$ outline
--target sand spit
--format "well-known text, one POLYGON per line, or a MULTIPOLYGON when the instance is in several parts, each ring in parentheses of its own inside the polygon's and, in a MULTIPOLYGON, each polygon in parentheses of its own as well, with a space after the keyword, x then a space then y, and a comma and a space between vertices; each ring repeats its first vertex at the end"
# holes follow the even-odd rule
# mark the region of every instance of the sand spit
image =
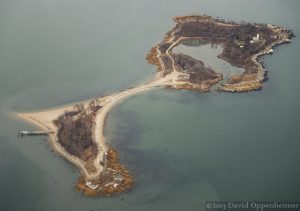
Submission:
MULTIPOLYGON (((152 48, 146 58, 148 62, 157 66, 157 71, 155 77, 148 81, 140 85, 99 98, 97 101, 101 103, 101 108, 97 110, 93 118, 94 125, 91 129, 93 134, 93 140, 97 146, 97 152, 93 164, 93 171, 90 171, 86 162, 78 157, 71 154, 62 146, 58 140, 58 129, 54 122, 59 117, 65 113, 73 111, 73 105, 63 106, 59 108, 30 113, 22 113, 16 114, 21 118, 34 124, 45 131, 51 131, 55 133, 49 135, 51 145, 55 152, 63 157, 75 165, 80 169, 81 175, 76 186, 78 190, 89 196, 94 196, 111 195, 125 191, 131 188, 134 184, 134 180, 127 170, 119 162, 117 152, 107 144, 104 134, 105 123, 107 116, 113 107, 127 98, 150 90, 156 87, 162 87, 178 89, 184 89, 204 92, 209 91, 209 88, 223 79, 222 74, 210 72, 215 77, 211 78, 204 75, 199 83, 195 83, 191 81, 183 79, 190 75, 178 70, 179 65, 172 52, 173 48, 184 40, 193 39, 206 39, 208 38, 194 36, 190 37, 186 36, 179 36, 180 24, 192 21, 199 21, 203 23, 214 24, 224 27, 236 27, 240 24, 230 23, 214 19, 209 16, 186 16, 173 18, 177 25, 165 35, 163 42, 152 48)), ((242 82, 236 83, 231 83, 223 84, 218 91, 241 92, 262 89, 262 82, 264 79, 265 71, 262 65, 258 60, 259 57, 270 52, 274 45, 282 44, 291 38, 291 34, 287 30, 270 25, 271 29, 279 33, 282 32, 282 36, 263 50, 252 56, 251 60, 258 66, 259 70, 252 75, 235 76, 242 82)), ((224 42, 220 38, 214 42, 224 42)), ((84 106, 88 106, 88 102, 83 102, 84 106)))

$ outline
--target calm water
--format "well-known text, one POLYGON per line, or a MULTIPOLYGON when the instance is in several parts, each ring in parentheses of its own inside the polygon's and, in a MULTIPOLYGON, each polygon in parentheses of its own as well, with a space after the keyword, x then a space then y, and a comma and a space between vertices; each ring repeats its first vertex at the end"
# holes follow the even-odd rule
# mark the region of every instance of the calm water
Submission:
POLYGON ((215 72, 224 74, 223 75, 225 81, 226 80, 230 77, 234 75, 238 75, 244 72, 243 68, 238 68, 233 66, 224 60, 218 58, 217 56, 223 51, 223 47, 221 45, 211 44, 205 43, 207 44, 202 44, 198 46, 193 46, 181 44, 175 47, 173 50, 174 53, 181 53, 189 56, 193 58, 204 62, 205 67, 211 67, 215 72))
POLYGON ((300 195, 300 168, 299 164, 300 130, 300 58, 300 18, 299 14, 300 0, 266 0, 230 0, 222 2, 217 0, 157 1, 134 0, 128 1, 115 0, 103 1, 89 0, 85 1, 75 0, 0 0, 0 169, 0 210, 51 211, 130 210, 204 210, 205 200, 298 200, 300 195), (294 30, 296 37, 291 45, 281 46, 274 55, 265 57, 270 79, 264 86, 263 91, 243 94, 219 94, 215 92, 203 94, 186 91, 176 91, 160 89, 130 98, 116 107, 109 116, 106 131, 109 142, 120 150, 121 160, 135 176, 137 183, 132 191, 113 198, 87 198, 74 191, 74 187, 79 174, 76 168, 63 159, 53 155, 45 138, 16 138, 16 131, 23 129, 34 129, 32 125, 19 121, 11 116, 12 112, 27 111, 56 106, 109 93, 146 80, 156 70, 143 59, 149 49, 163 38, 163 34, 173 26, 171 17, 178 15, 199 14, 204 13, 237 21, 265 22, 285 26, 294 30))

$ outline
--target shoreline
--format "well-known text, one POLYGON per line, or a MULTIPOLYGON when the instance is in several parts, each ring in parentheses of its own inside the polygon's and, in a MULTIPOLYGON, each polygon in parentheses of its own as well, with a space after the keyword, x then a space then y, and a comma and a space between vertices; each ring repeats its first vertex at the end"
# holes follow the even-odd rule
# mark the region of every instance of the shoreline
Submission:
MULTIPOLYGON (((158 71, 161 71, 161 67, 156 62, 151 60, 155 55, 160 58, 163 53, 159 48, 160 47, 167 44, 171 45, 163 52, 171 58, 173 57, 169 54, 169 51, 184 40, 201 40, 221 45, 223 46, 223 50, 218 57, 224 60, 233 66, 243 68, 244 72, 240 75, 235 75, 229 78, 229 80, 217 87, 216 91, 223 92, 246 92, 260 90, 263 88, 263 83, 266 79, 266 75, 267 71, 260 58, 268 54, 272 54, 275 47, 287 43, 291 43, 291 39, 295 36, 292 31, 287 29, 284 27, 277 26, 270 24, 252 24, 253 27, 268 30, 275 38, 269 39, 268 41, 272 40, 272 42, 265 46, 256 53, 247 58, 250 61, 256 66, 257 72, 251 73, 247 73, 247 62, 238 66, 232 58, 224 56, 226 39, 223 37, 215 37, 194 35, 186 37, 181 34, 183 24, 190 23, 215 24, 215 26, 210 26, 213 27, 223 26, 226 30, 232 30, 230 29, 246 26, 243 24, 232 22, 227 22, 219 18, 215 18, 205 15, 201 16, 193 15, 190 16, 184 16, 174 17, 173 19, 176 24, 171 30, 166 33, 162 42, 156 46, 158 53, 151 50, 149 55, 147 57, 148 62, 158 66, 158 71), (231 82, 237 79, 241 82, 231 82), (174 34, 180 34, 175 36, 174 34)), ((190 90, 200 91, 192 84, 188 82, 182 87, 190 90)), ((205 88, 201 91, 210 91, 208 86, 206 90, 205 88)), ((174 67, 174 60, 171 61, 174 67)), ((177 88, 171 86, 168 88, 177 88)))
MULTIPOLYGON (((21 119, 30 123, 46 131, 54 131, 54 134, 49 134, 50 144, 56 154, 63 157, 78 167, 82 175, 78 181, 76 189, 88 196, 95 196, 110 195, 128 190, 135 182, 128 172, 118 161, 118 159, 111 159, 111 163, 109 165, 116 167, 117 169, 113 169, 112 172, 119 171, 123 173, 124 180, 125 184, 116 186, 117 187, 112 188, 101 181, 101 177, 105 176, 105 170, 108 169, 99 164, 106 162, 109 152, 113 152, 115 158, 118 154, 107 145, 104 133, 104 129, 107 116, 113 107, 120 103, 127 98, 140 93, 149 91, 156 87, 166 86, 176 78, 176 75, 171 74, 167 77, 162 77, 157 72, 155 78, 141 85, 117 92, 110 95, 99 98, 102 102, 103 106, 97 113, 94 120, 96 125, 92 128, 95 139, 95 143, 97 144, 98 152, 94 164, 97 170, 97 172, 91 174, 86 169, 85 162, 79 158, 67 152, 62 145, 58 141, 57 132, 57 127, 54 125, 53 120, 57 119, 60 115, 67 111, 72 111, 72 105, 63 106, 53 109, 48 109, 37 112, 25 113, 17 113, 16 116, 21 119), (93 187, 99 186, 101 184, 107 189, 95 191, 93 187)), ((110 185, 116 185, 117 183, 110 183, 110 185)), ((89 102, 85 102, 86 107, 89 102)))
MULTIPOLYGON (((229 92, 247 92, 251 91, 260 90, 263 88, 262 83, 266 80, 267 72, 266 68, 260 59, 262 57, 266 55, 272 54, 275 47, 278 46, 282 45, 286 43, 291 43, 287 41, 289 37, 281 37, 283 38, 279 40, 272 43, 266 47, 263 51, 259 52, 252 56, 251 55, 251 59, 258 67, 257 79, 256 80, 238 83, 237 85, 232 86, 229 84, 224 84, 216 90, 218 91, 229 92)), ((221 58, 225 60, 225 59, 221 57, 221 58)))
MULTIPOLYGON (((52 122, 67 111, 72 111, 74 103, 52 109, 47 109, 35 112, 27 113, 18 113, 16 117, 29 122, 44 130, 53 131, 54 133, 49 135, 50 143, 54 151, 78 167, 81 174, 77 184, 77 189, 88 196, 95 196, 110 195, 128 190, 133 186, 134 181, 125 168, 119 163, 118 159, 117 152, 108 145, 104 134, 104 130, 107 117, 112 108, 126 99, 130 97, 153 89, 157 87, 162 87, 176 89, 183 89, 204 92, 208 92, 211 86, 223 80, 223 75, 219 73, 214 73, 215 79, 211 78, 205 78, 201 81, 197 83, 182 79, 182 78, 191 75, 178 71, 179 64, 172 52, 173 48, 184 40, 199 39, 207 39, 204 37, 188 36, 181 36, 175 35, 181 23, 198 20, 209 22, 226 27, 240 26, 239 24, 227 23, 213 18, 209 16, 186 16, 182 17, 176 17, 172 19, 176 22, 176 26, 170 31, 166 33, 162 42, 152 48, 146 58, 148 62, 157 66, 157 70, 154 76, 140 85, 128 88, 96 99, 101 103, 101 108, 97 110, 93 118, 94 124, 91 129, 93 136, 93 140, 97 147, 97 153, 96 157, 93 161, 93 167, 97 170, 91 173, 87 168, 86 162, 78 157, 69 153, 59 141, 58 132, 58 127, 52 122), (124 178, 120 181, 120 175, 124 178)), ((287 42, 287 37, 281 37, 283 38, 272 43, 249 58, 256 64, 258 69, 255 73, 255 79, 244 79, 245 81, 231 84, 227 83, 220 86, 216 91, 237 92, 243 92, 257 90, 262 88, 262 83, 265 79, 266 70, 259 59, 276 46, 287 42)), ((222 57, 222 52, 219 57, 231 64, 225 57, 222 57)), ((88 106, 89 101, 83 101, 83 106, 88 106)), ((286 36, 291 35, 284 31, 286 36)), ((274 28, 278 30, 283 28, 274 28)))
POLYGON ((35 113, 18 113, 16 114, 17 118, 18 118, 46 131, 55 131, 54 135, 53 133, 48 135, 51 147, 57 156, 64 157, 64 158, 74 164, 80 170, 81 174, 82 174, 86 175, 87 173, 84 167, 84 165, 80 160, 79 158, 70 154, 65 150, 61 144, 57 142, 56 133, 56 129, 54 125, 52 123, 48 122, 41 117, 41 113, 43 114, 42 115, 47 117, 52 116, 48 114, 51 113, 55 113, 53 114, 58 116, 64 111, 60 111, 71 107, 67 106, 69 107, 62 107, 53 110, 51 109, 46 110, 35 113))

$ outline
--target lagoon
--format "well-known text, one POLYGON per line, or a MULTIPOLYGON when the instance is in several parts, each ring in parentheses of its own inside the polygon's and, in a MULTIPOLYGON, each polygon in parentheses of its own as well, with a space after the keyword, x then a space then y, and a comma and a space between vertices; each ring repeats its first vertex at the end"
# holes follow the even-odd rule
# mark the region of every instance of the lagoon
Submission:
POLYGON ((205 210, 205 200, 297 200, 300 193, 300 169, 299 165, 300 129, 299 67, 300 61, 297 56, 300 52, 299 1, 257 0, 252 1, 230 0, 223 3, 216 0, 162 1, 130 0, 126 2, 118 0, 103 1, 55 0, 2 0, 0 4, 0 155, 0 200, 1 210, 38 210, 53 211, 72 210, 76 211, 96 210, 205 210), (17 139, 17 131, 24 129, 35 129, 32 125, 20 121, 11 116, 12 112, 32 111, 61 105, 107 94, 143 82, 154 73, 155 67, 148 64, 144 58, 151 47, 162 39, 165 32, 173 26, 172 17, 180 15, 205 14, 238 21, 270 23, 293 29, 296 36, 291 45, 279 46, 272 56, 264 56, 270 80, 265 83, 263 91, 240 94, 219 93, 214 92, 203 94, 194 92, 159 89, 130 98, 115 108, 108 117, 106 132, 109 142, 119 150, 122 162, 133 173, 137 182, 132 191, 112 198, 87 198, 76 192, 74 188, 79 173, 76 168, 63 159, 54 155, 48 147, 46 138, 40 137, 17 139), (272 7, 272 13, 265 10, 272 7))

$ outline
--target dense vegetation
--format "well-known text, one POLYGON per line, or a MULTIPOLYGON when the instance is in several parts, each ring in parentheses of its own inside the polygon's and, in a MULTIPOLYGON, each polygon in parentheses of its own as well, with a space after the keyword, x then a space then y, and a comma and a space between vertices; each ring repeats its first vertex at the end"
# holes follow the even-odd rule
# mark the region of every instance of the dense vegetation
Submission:
POLYGON ((173 56, 177 67, 181 72, 185 72, 190 75, 189 76, 189 81, 193 83, 197 83, 200 84, 208 80, 214 80, 218 78, 219 78, 219 74, 215 73, 210 67, 205 67, 204 63, 201 61, 196 60, 189 56, 182 54, 174 54, 173 56))
POLYGON ((95 101, 92 101, 87 109, 84 108, 83 104, 78 104, 74 106, 73 111, 63 113, 57 120, 53 121, 58 128, 58 132, 57 134, 59 143, 65 148, 65 150, 71 154, 76 156, 85 161, 88 161, 94 158, 97 153, 97 146, 93 139, 92 127, 93 128, 95 112, 102 107, 96 105, 95 101))
POLYGON ((249 24, 251 23, 227 25, 210 21, 196 20, 192 21, 188 21, 177 24, 176 29, 175 35, 179 38, 180 37, 197 37, 207 41, 211 43, 222 44, 224 45, 224 49, 220 57, 226 60, 233 65, 238 67, 245 68, 246 73, 253 73, 257 68, 253 62, 251 62, 250 58, 253 54, 257 53, 263 49, 268 45, 273 42, 278 38, 272 29, 268 28, 266 24, 249 24), (260 41, 258 42, 251 43, 251 41, 258 33, 260 36, 260 41))

